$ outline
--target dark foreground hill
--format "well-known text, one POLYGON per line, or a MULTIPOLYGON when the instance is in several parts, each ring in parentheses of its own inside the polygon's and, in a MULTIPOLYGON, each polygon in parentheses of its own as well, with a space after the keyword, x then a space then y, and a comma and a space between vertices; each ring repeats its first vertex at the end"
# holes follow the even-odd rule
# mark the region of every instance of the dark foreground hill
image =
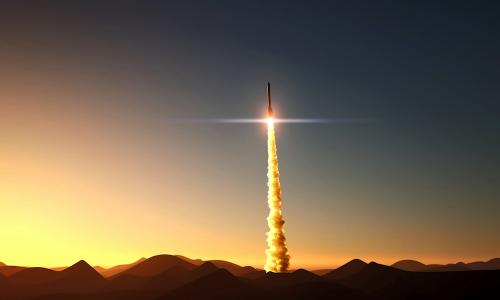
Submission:
POLYGON ((368 264, 360 260, 353 260, 335 270, 321 276, 303 269, 288 273, 269 273, 220 261, 208 261, 188 260, 178 256, 160 255, 139 261, 111 277, 105 278, 85 262, 81 261, 68 268, 58 271, 42 268, 26 268, 8 276, 0 274, 0 300, 65 300, 69 299, 84 300, 125 300, 238 299, 336 299, 340 300, 371 299, 493 299, 500 284, 500 270, 489 270, 453 272, 411 272, 372 262, 368 264), (228 265, 232 272, 222 267, 228 265))

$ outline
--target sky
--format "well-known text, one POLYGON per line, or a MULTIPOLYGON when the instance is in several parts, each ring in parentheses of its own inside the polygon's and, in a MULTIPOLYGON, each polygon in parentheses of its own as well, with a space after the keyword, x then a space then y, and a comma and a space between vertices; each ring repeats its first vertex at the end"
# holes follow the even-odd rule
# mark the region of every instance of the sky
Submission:
POLYGON ((224 259, 245 265, 264 266, 267 224, 266 132, 264 124, 221 124, 202 121, 220 118, 262 118, 266 111, 266 82, 272 82, 274 112, 282 118, 322 118, 351 121, 320 124, 280 124, 276 125, 286 233, 292 268, 317 268, 337 266, 353 258, 388 263, 409 258, 428 263, 486 260, 500 255, 500 132, 500 35, 499 5, 491 1, 66 1, 1 1, 0 19, 0 261, 11 265, 64 266, 83 258, 93 265, 111 266, 162 253, 207 259, 224 259))

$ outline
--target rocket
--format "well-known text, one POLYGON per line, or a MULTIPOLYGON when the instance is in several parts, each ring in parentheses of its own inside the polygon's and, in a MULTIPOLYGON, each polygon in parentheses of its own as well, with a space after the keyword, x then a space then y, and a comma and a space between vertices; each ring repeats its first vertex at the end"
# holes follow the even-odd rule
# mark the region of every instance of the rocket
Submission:
POLYGON ((268 105, 268 117, 272 117, 273 115, 273 113, 271 103, 271 89, 269 81, 267 84, 267 89, 268 105))

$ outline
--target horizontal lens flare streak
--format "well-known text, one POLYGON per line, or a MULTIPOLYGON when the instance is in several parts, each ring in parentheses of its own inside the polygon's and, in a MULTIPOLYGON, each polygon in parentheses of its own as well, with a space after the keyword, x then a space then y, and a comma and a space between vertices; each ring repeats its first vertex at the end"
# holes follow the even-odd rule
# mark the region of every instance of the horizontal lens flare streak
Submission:
MULTIPOLYGON (((333 123, 339 124, 346 123, 364 123, 370 121, 369 119, 349 118, 273 118, 273 123, 288 124, 310 124, 333 123)), ((167 119, 166 122, 177 123, 201 123, 224 124, 241 124, 264 123, 268 123, 268 118, 214 118, 212 119, 167 119)))

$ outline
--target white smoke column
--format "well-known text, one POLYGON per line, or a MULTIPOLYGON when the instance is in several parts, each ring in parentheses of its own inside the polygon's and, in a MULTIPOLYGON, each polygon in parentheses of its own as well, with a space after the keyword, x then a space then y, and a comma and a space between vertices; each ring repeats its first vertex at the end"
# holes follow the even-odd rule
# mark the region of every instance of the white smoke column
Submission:
POLYGON ((268 203, 270 211, 267 220, 269 228, 267 235, 267 243, 265 271, 268 272, 286 272, 289 266, 290 257, 286 245, 286 240, 284 232, 284 224, 285 222, 282 216, 281 191, 279 176, 277 149, 275 137, 274 122, 272 118, 269 118, 268 123, 268 181, 268 203))

